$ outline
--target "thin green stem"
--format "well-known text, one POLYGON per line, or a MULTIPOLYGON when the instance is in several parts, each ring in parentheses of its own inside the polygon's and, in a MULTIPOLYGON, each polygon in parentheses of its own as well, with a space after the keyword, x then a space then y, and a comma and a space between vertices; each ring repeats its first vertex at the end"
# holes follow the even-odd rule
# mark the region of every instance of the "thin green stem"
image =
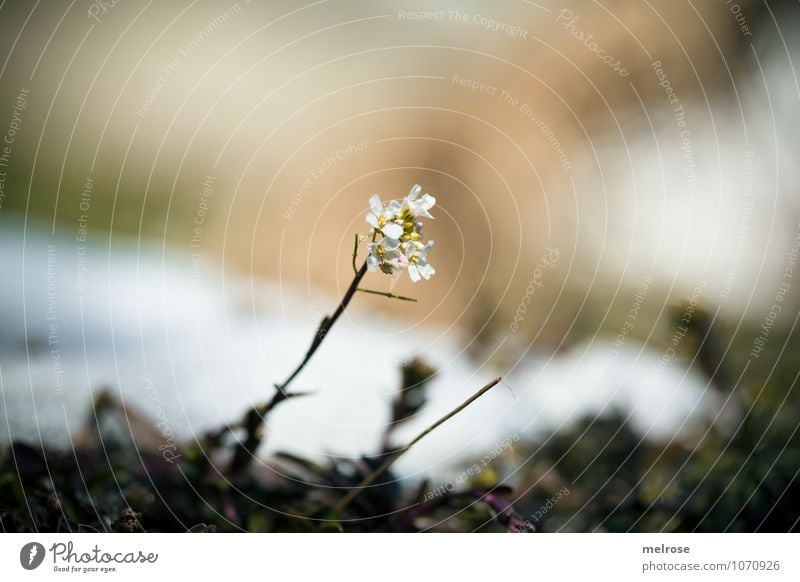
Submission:
POLYGON ((282 384, 275 384, 276 391, 271 400, 265 404, 251 408, 245 415, 240 424, 245 430, 245 438, 238 446, 230 464, 230 472, 235 473, 247 467, 263 437, 263 420, 266 413, 283 401, 296 395, 288 390, 290 384, 299 374, 310 360, 321 345, 333 326, 342 314, 355 294, 361 281, 368 271, 366 261, 356 274, 337 308, 331 316, 325 316, 320 325, 304 358, 282 384))
POLYGON ((285 391, 294 378, 299 374, 320 346, 332 327, 344 311, 355 294, 359 284, 368 271, 366 261, 356 273, 354 278, 337 308, 331 316, 323 318, 319 328, 305 357, 297 367, 282 384, 278 387, 279 391, 285 391))
POLYGON ((371 294, 380 295, 388 298, 401 300, 406 301, 415 302, 419 301, 415 298, 397 295, 391 293, 361 288, 359 287, 356 291, 371 294))
POLYGON ((385 472, 404 454, 414 445, 442 424, 463 410, 495 386, 501 382, 502 378, 497 378, 490 382, 457 407, 424 430, 416 437, 407 444, 393 453, 376 469, 366 477, 354 488, 349 491, 334 507, 334 513, 340 514, 353 500, 356 496, 373 483, 385 472))

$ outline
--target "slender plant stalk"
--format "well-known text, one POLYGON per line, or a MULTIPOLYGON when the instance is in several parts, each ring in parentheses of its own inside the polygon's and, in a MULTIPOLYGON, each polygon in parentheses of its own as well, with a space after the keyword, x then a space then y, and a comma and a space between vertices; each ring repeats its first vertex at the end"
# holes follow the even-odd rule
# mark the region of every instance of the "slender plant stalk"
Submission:
POLYGON ((380 295, 391 299, 395 299, 412 302, 415 302, 419 301, 415 298, 397 295, 391 293, 361 288, 358 288, 357 291, 370 294, 380 295))
POLYGON ((301 372, 319 348, 336 322, 349 304, 356 292, 361 292, 383 296, 394 299, 416 302, 416 299, 384 292, 361 288, 359 285, 368 270, 366 261, 360 268, 356 267, 358 252, 359 237, 356 233, 354 240, 354 246, 352 258, 352 265, 354 273, 354 278, 337 308, 331 316, 324 317, 304 358, 283 383, 275 385, 276 391, 270 401, 258 406, 251 408, 237 425, 229 426, 226 430, 232 430, 238 428, 244 429, 245 437, 237 446, 229 467, 229 473, 236 473, 247 467, 263 437, 263 420, 266 414, 283 401, 303 394, 289 391, 289 387, 292 382, 301 372))
POLYGON ((284 400, 300 394, 289 392, 289 385, 301 372, 319 348, 336 322, 349 304, 358 289, 359 284, 367 272, 367 266, 366 262, 356 271, 355 276, 334 313, 330 316, 324 317, 304 358, 283 383, 275 385, 276 391, 271 400, 262 405, 253 407, 246 414, 238 426, 245 429, 245 437, 236 449, 228 471, 235 474, 245 468, 252 458, 263 437, 263 418, 271 409, 284 400))
POLYGON ((502 378, 497 378, 487 384, 457 407, 435 422, 423 431, 406 445, 392 453, 381 465, 366 477, 354 488, 349 491, 334 507, 334 513, 341 513, 364 489, 372 484, 384 473, 404 454, 414 445, 442 424, 463 410, 495 386, 501 382, 502 378))
POLYGON ((354 278, 333 315, 324 317, 315 335, 310 347, 304 358, 296 368, 282 384, 276 386, 279 392, 284 394, 289 385, 302 370, 320 346, 328 334, 330 330, 342 314, 352 299, 358 289, 359 284, 367 272, 367 265, 366 261, 356 273, 354 278))
POLYGON ((358 251, 358 247, 360 238, 357 232, 354 236, 354 247, 352 257, 352 267, 355 275, 358 276, 358 269, 356 265, 357 261, 358 251))

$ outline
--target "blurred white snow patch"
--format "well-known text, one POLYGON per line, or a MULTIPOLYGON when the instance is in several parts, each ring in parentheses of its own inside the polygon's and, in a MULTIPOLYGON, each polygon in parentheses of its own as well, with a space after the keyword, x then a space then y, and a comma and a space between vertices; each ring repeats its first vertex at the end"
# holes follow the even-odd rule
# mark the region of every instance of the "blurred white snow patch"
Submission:
MULTIPOLYGON (((191 264, 152 248, 92 245, 87 249, 83 285, 76 287, 75 240, 30 226, 23 237, 21 228, 5 224, 0 229, 0 259, 7 284, 0 288, 0 316, 5 323, 0 336, 0 442, 17 439, 65 446, 86 420, 94 392, 105 387, 124 402, 165 425, 179 438, 192 438, 227 421, 237 421, 248 407, 264 401, 302 358, 323 314, 334 309, 338 298, 315 296, 312 307, 303 291, 228 277, 205 265, 202 280, 195 277, 191 264)), ((293 386, 315 394, 283 403, 268 419, 265 453, 281 450, 317 459, 330 455, 356 456, 376 453, 389 415, 389 405, 400 383, 399 364, 419 354, 440 370, 430 385, 429 403, 420 415, 397 428, 396 443, 402 444, 502 372, 472 361, 463 352, 463 339, 453 332, 408 326, 408 321, 377 316, 354 302, 293 386)), ((619 408, 644 435, 668 439, 686 423, 708 411, 704 380, 686 372, 684 363, 675 358, 659 373, 653 372, 662 353, 632 345, 623 348, 604 374, 598 373, 612 344, 600 339, 551 360, 530 359, 508 373, 504 386, 499 386, 419 443, 398 465, 402 472, 443 474, 460 464, 471 463, 513 434, 543 437, 585 415, 604 414, 619 408)))
MULTIPOLYGON (((548 360, 538 359, 527 363, 507 376, 504 382, 430 435, 399 462, 406 472, 418 470, 434 472, 471 464, 512 436, 546 438, 555 431, 572 427, 579 419, 620 414, 642 438, 667 441, 699 428, 716 411, 717 399, 704 378, 686 368, 686 362, 676 358, 661 366, 663 352, 632 343, 617 349, 610 340, 599 339, 575 348, 568 353, 548 360), (605 363, 612 348, 618 353, 610 366, 605 363)), ((466 398, 491 378, 486 373, 472 378, 449 378, 447 382, 460 387, 448 394, 437 385, 432 404, 418 419, 396 432, 403 443, 425 426, 466 398)))

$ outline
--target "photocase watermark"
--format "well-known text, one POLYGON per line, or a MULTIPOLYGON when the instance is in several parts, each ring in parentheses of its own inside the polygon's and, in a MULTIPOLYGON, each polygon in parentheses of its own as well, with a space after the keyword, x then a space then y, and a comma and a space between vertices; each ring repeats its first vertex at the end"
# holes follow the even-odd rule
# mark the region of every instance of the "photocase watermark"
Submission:
POLYGON ((54 378, 54 394, 59 396, 64 394, 64 371, 62 363, 58 323, 57 296, 57 249, 55 244, 51 243, 47 247, 46 282, 46 319, 48 323, 47 342, 54 378))
POLYGON ((53 571, 61 573, 114 573, 119 571, 118 566, 122 565, 145 564, 152 564, 158 561, 159 553, 145 552, 141 550, 124 552, 106 552, 97 545, 85 551, 77 550, 73 542, 56 542, 48 550, 52 559, 53 571))
POLYGON ((619 355, 619 350, 625 345, 627 338, 634 328, 650 288, 654 281, 653 275, 647 275, 642 281, 635 294, 633 303, 627 313, 623 322, 616 335, 611 347, 606 354, 600 367, 599 374, 604 374, 606 370, 610 367, 619 355))
POLYGON ((6 196, 6 191, 7 169, 11 162, 13 147, 18 133, 22 126, 23 114, 28 105, 29 89, 22 88, 16 97, 16 101, 12 112, 12 116, 6 129, 0 149, 0 211, 3 207, 6 196))
POLYGON ((121 0, 93 0, 89 5, 87 12, 88 17, 99 23, 102 17, 108 14, 112 8, 116 6, 121 0))
POLYGON ((562 145, 552 130, 545 122, 533 109, 529 104, 517 98, 507 90, 496 86, 455 72, 450 79, 451 83, 467 88, 472 92, 482 93, 500 99, 502 103, 511 107, 521 114, 537 128, 556 154, 559 163, 564 171, 572 170, 571 164, 562 145))
POLYGON ((782 305, 785 297, 791 288, 791 285, 800 250, 800 224, 798 224, 798 230, 795 234, 788 252, 781 281, 778 286, 773 303, 769 309, 769 312, 763 318, 760 331, 753 340, 753 346, 749 356, 752 359, 757 359, 763 351, 767 343, 767 341, 776 320, 782 311, 782 305))
POLYGON ((726 4, 738 27, 743 36, 752 36, 746 16, 744 14, 740 5, 732 0, 726 0, 726 4))
POLYGON ((209 202, 215 193, 214 185, 216 178, 212 175, 207 175, 202 184, 200 199, 193 219, 192 232, 190 243, 192 270, 192 276, 195 281, 201 278, 200 258, 200 254, 206 217, 209 210, 209 202))
POLYGON ((41 565, 46 555, 45 549, 43 545, 37 542, 29 542, 22 547, 20 551, 20 565, 26 570, 33 570, 41 565))
POLYGON ((320 179, 323 175, 336 165, 350 157, 368 149, 369 145, 369 140, 357 143, 348 145, 327 156, 322 162, 310 170, 294 195, 287 209, 283 214, 285 220, 292 220, 299 206, 304 202, 306 197, 314 183, 320 179))
POLYGON ((668 345, 654 366, 653 371, 653 376, 647 383, 645 387, 645 391, 653 390, 653 382, 656 377, 660 376, 673 359, 677 354, 676 350, 688 333, 690 325, 694 318, 694 314, 707 285, 706 280, 700 280, 693 289, 691 294, 687 299, 685 308, 681 315, 675 330, 669 340, 668 345))
POLYGON ((510 325, 510 329, 514 333, 519 330, 519 324, 524 320, 528 305, 530 304, 537 289, 543 287, 542 278, 546 268, 552 269, 556 268, 560 253, 557 248, 545 247, 546 253, 542 255, 535 267, 533 274, 527 286, 525 294, 522 298, 516 311, 513 320, 510 325))
POLYGON ((673 117, 679 133, 681 155, 684 161, 684 174, 690 194, 694 195, 697 188, 696 164, 693 153, 692 138, 691 132, 687 125, 685 110, 664 69, 660 60, 652 62, 651 67, 664 91, 669 103, 672 107, 673 117))
POLYGON ((465 12, 455 9, 446 10, 429 10, 425 11, 411 10, 398 10, 398 20, 423 22, 424 21, 453 22, 476 25, 492 32, 498 32, 512 38, 528 39, 530 32, 523 27, 489 17, 482 14, 465 12))
POLYGON ((78 219, 78 226, 76 234, 76 278, 74 288, 75 292, 82 293, 86 290, 86 275, 88 270, 87 257, 88 223, 89 219, 88 215, 91 205, 92 194, 94 187, 94 180, 91 175, 86 177, 83 190, 80 195, 79 204, 79 209, 81 213, 78 219))
POLYGON ((594 38, 594 33, 586 33, 576 27, 581 16, 568 9, 562 8, 556 17, 556 22, 561 24, 570 34, 578 40, 612 70, 622 77, 627 77, 630 73, 620 60, 612 55, 602 48, 594 38))
POLYGON ((170 463, 172 463, 183 455, 177 453, 178 449, 175 439, 174 432, 169 424, 159 396, 151 377, 150 373, 145 371, 141 373, 140 377, 144 384, 144 388, 155 409, 155 418, 159 421, 152 426, 158 430, 164 441, 158 448, 164 460, 170 463))
POLYGON ((457 73, 454 73, 451 77, 451 82, 460 86, 468 88, 472 92, 477 92, 486 94, 492 96, 497 96, 499 90, 497 86, 491 85, 485 82, 473 79, 457 73))
POLYGON ((534 531, 536 530, 536 524, 540 522, 553 508, 571 493, 568 487, 565 485, 543 503, 528 519, 524 521, 520 527, 521 530, 534 531))
POLYGON ((723 283, 720 293, 720 299, 728 299, 731 288, 736 277, 746 241, 750 233, 752 213, 754 204, 753 191, 753 173, 752 168, 754 151, 747 149, 744 153, 742 182, 743 188, 743 204, 737 240, 734 247, 732 260, 723 283))
POLYGON ((241 2, 236 2, 226 10, 209 22, 201 29, 185 44, 181 47, 171 61, 162 67, 160 75, 135 113, 140 119, 144 119, 154 104, 158 102, 161 93, 171 77, 179 68, 187 56, 220 27, 231 18, 243 9, 243 4, 248 4, 251 0, 245 0, 241 2))
POLYGON ((466 484, 486 469, 492 463, 515 443, 519 441, 521 436, 514 432, 511 436, 500 443, 487 454, 483 456, 480 460, 461 472, 457 477, 434 489, 427 491, 423 496, 423 502, 429 501, 453 491, 457 486, 466 484))
POLYGON ((500 97, 504 102, 516 109, 538 129, 554 151, 563 170, 568 171, 572 169, 571 164, 562 145, 551 128, 545 122, 527 103, 521 102, 507 91, 503 90, 500 97))

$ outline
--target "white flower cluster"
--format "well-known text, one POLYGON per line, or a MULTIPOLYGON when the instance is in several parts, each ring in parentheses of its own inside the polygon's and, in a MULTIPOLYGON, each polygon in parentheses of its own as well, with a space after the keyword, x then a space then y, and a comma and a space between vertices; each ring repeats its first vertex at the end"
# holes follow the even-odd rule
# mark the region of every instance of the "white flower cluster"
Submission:
POLYGON ((435 205, 435 198, 426 193, 418 199, 422 189, 420 185, 415 185, 402 201, 392 200, 384 205, 376 193, 369 199, 370 209, 365 218, 372 228, 368 235, 370 252, 367 262, 368 270, 373 271, 379 269, 386 274, 395 274, 407 268, 411 280, 416 283, 422 278, 429 279, 436 273, 434 267, 427 262, 427 257, 435 242, 431 241, 424 245, 421 241, 422 224, 419 218, 433 218, 428 211, 435 205))

